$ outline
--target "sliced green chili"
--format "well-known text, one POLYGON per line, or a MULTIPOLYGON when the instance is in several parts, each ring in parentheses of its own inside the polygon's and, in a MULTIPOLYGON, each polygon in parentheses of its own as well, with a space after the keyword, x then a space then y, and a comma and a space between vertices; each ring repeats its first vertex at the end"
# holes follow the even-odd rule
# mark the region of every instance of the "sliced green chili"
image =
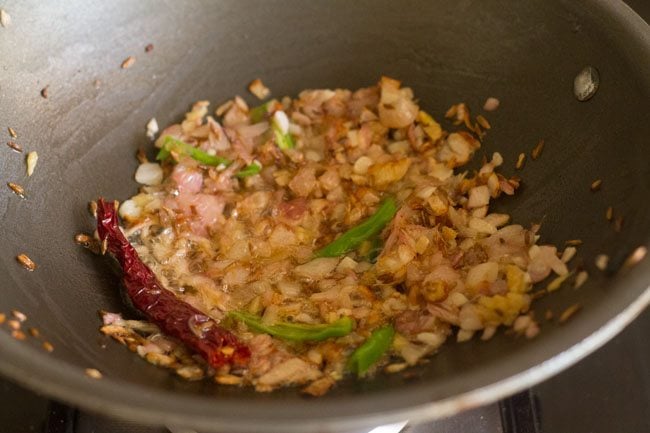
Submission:
POLYGON ((395 333, 394 328, 390 325, 386 325, 373 331, 370 337, 359 347, 355 350, 349 359, 348 364, 348 368, 359 376, 364 375, 372 365, 376 363, 391 346, 395 333))
POLYGON ((252 123, 257 123, 263 120, 268 113, 270 107, 276 100, 271 100, 253 108, 249 109, 249 117, 252 123))
POLYGON ((272 122, 272 127, 275 137, 277 146, 281 149, 285 150, 286 149, 291 149, 295 147, 295 143, 292 137, 289 133, 283 133, 281 129, 277 126, 275 122, 272 122))
POLYGON ((209 154, 180 140, 170 136, 165 136, 161 149, 156 157, 157 160, 166 160, 171 154, 171 152, 175 152, 181 155, 186 155, 205 165, 216 166, 228 166, 231 162, 229 160, 219 156, 209 154))
POLYGON ((244 167, 243 169, 236 173, 236 177, 243 178, 247 177, 260 173, 261 169, 262 169, 261 165, 257 164, 255 162, 251 164, 244 167))
POLYGON ((335 257, 343 255, 357 248, 362 242, 371 238, 381 232, 385 225, 391 221, 397 211, 397 206, 393 198, 387 198, 381 205, 375 213, 363 222, 347 231, 335 240, 315 253, 317 257, 335 257))
MULTIPOLYGON (((295 147, 295 143, 292 136, 287 132, 286 134, 273 118, 270 120, 271 128, 274 134, 277 146, 281 149, 290 149, 295 147)), ((263 120, 267 115, 271 106, 277 102, 274 99, 249 110, 249 117, 252 123, 257 123, 263 120)))
POLYGON ((268 334, 281 339, 298 342, 305 341, 321 341, 329 338, 345 336, 353 330, 354 324, 354 320, 349 317, 345 317, 328 324, 308 324, 281 322, 271 325, 264 324, 261 317, 247 312, 230 312, 229 316, 244 323, 251 329, 258 332, 268 334))

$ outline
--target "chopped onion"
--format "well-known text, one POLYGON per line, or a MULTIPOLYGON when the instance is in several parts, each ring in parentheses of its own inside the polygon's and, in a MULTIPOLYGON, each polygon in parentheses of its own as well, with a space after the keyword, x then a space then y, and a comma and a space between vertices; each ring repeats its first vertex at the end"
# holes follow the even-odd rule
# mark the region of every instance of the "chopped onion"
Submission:
POLYGON ((302 286, 299 282, 290 280, 282 280, 277 283, 278 290, 284 295, 291 298, 299 296, 302 290, 302 286))
POLYGON ((493 213, 492 214, 488 214, 484 219, 489 223, 496 227, 500 227, 508 223, 511 217, 507 214, 493 213))
POLYGON ((38 156, 37 152, 33 151, 28 153, 26 160, 27 170, 27 175, 30 176, 32 175, 36 166, 38 160, 38 156))
POLYGON ((486 111, 494 111, 499 107, 500 103, 498 99, 493 97, 489 97, 485 102, 483 108, 486 111))
POLYGON ((122 323, 123 319, 121 315, 117 313, 105 312, 103 312, 102 316, 103 324, 106 325, 116 324, 118 325, 122 323))
POLYGON ((607 255, 603 254, 599 254, 595 259, 595 264, 598 269, 602 271, 604 271, 607 267, 609 262, 609 258, 607 255))
POLYGON ((134 200, 130 199, 125 201, 120 205, 119 212, 120 217, 127 219, 136 219, 140 216, 141 212, 141 208, 136 204, 134 200))
POLYGON ((334 257, 334 258, 323 257, 314 259, 302 265, 296 266, 293 273, 300 277, 316 280, 324 277, 331 273, 335 269, 339 262, 339 258, 334 257))
POLYGON ((387 127, 392 128, 402 128, 410 125, 416 120, 419 110, 418 106, 412 101, 410 93, 407 89, 400 89, 400 82, 386 77, 382 77, 381 84, 381 97, 379 107, 378 107, 380 122, 387 127))
POLYGON ((461 343, 462 342, 469 341, 474 335, 475 331, 471 331, 463 329, 458 330, 457 338, 457 342, 461 343))
POLYGON ((495 262, 485 262, 487 263, 482 263, 475 266, 470 269, 467 275, 466 285, 471 289, 477 289, 484 285, 492 283, 497 279, 498 273, 498 264, 495 262))
POLYGON ((430 170, 429 175, 441 181, 445 181, 446 180, 453 175, 453 169, 452 169, 441 163, 435 163, 430 165, 430 170))
POLYGON ((471 217, 469 221, 469 228, 479 233, 484 234, 493 234, 497 232, 497 228, 486 220, 481 218, 471 217))
POLYGON ((587 280, 589 275, 588 275, 587 271, 582 271, 577 274, 574 284, 574 288, 580 288, 587 280))
POLYGON ((578 250, 574 247, 570 246, 564 249, 561 259, 563 263, 568 263, 574 257, 577 251, 578 250))
POLYGON ((342 273, 356 269, 358 263, 352 258, 345 256, 338 265, 336 269, 338 272, 342 273))
POLYGON ((161 184, 163 177, 163 171, 159 164, 155 163, 148 162, 140 165, 137 170, 135 174, 135 179, 138 183, 151 186, 161 184))
POLYGON ((423 332, 416 335, 417 340, 435 349, 442 345, 446 339, 446 336, 430 332, 423 332))
POLYGON ((287 360, 278 364, 258 379, 258 385, 267 386, 276 386, 280 384, 295 384, 304 383, 318 378, 321 374, 319 370, 314 365, 296 357, 287 360))
POLYGON ((353 167, 354 172, 358 174, 366 174, 368 170, 368 169, 373 163, 373 161, 367 156, 363 156, 359 158, 358 158, 353 167))
POLYGON ((481 335, 481 340, 486 341, 490 339, 495 335, 497 328, 494 326, 487 326, 484 330, 482 336, 481 335))
POLYGON ((523 332, 532 322, 532 318, 528 315, 522 315, 518 317, 517 317, 514 322, 512 326, 513 326, 513 330, 517 332, 523 332))
POLYGON ((151 118, 147 124, 146 127, 146 135, 149 139, 153 140, 155 138, 155 134, 158 133, 159 129, 157 121, 155 118, 151 118))
POLYGON ((483 329, 483 324, 481 318, 478 314, 477 309, 475 305, 471 303, 467 303, 460 309, 459 316, 459 328, 469 331, 473 331, 483 329))
POLYGON ((483 185, 472 188, 469 192, 469 199, 467 204, 468 208, 476 208, 488 205, 490 198, 490 193, 488 187, 483 185))
POLYGON ((447 298, 449 302, 450 303, 455 306, 459 307, 463 305, 468 302, 468 300, 466 296, 459 292, 453 292, 447 298))
POLYGON ((250 125, 242 124, 243 125, 238 125, 235 129, 241 138, 253 138, 257 137, 261 135, 268 130, 269 126, 268 122, 264 121, 250 125))
POLYGON ((258 78, 253 81, 249 84, 249 91, 257 97, 258 99, 262 100, 268 97, 271 93, 269 88, 264 85, 262 81, 258 78))

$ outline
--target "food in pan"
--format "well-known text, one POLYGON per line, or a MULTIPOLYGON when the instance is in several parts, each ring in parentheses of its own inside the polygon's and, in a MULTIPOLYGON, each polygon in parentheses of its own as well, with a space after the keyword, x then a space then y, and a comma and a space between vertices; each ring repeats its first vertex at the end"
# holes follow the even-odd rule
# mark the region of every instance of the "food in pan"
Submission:
POLYGON ((122 265, 128 297, 146 320, 127 320, 118 314, 103 312, 103 330, 152 363, 173 369, 188 380, 210 377, 222 384, 252 385, 261 392, 288 385, 301 385, 306 393, 320 396, 348 373, 362 378, 384 372, 397 372, 424 361, 448 340, 490 339, 499 327, 510 327, 518 334, 533 338, 540 330, 530 311, 533 285, 551 276, 546 291, 556 290, 570 274, 567 263, 576 251, 572 246, 561 255, 553 245, 538 245, 540 225, 525 227, 510 220, 510 215, 490 212, 490 203, 502 195, 514 195, 521 180, 499 173, 504 158, 495 152, 476 170, 462 169, 479 149, 489 122, 480 115, 474 123, 465 104, 454 105, 446 114, 454 123, 448 131, 421 107, 410 88, 384 76, 378 85, 357 90, 305 90, 295 98, 272 99, 252 109, 239 96, 219 107, 214 117, 208 114, 208 101, 197 102, 181 123, 164 128, 156 142, 156 161, 147 161, 143 154, 134 178, 142 185, 138 194, 118 205, 123 228, 118 227, 117 204, 100 200, 96 209, 101 250, 111 252, 122 265))

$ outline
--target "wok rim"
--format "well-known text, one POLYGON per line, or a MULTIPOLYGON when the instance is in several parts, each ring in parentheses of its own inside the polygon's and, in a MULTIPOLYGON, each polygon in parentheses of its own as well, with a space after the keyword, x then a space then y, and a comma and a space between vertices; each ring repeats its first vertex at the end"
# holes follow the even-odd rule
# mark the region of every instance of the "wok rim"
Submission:
MULTIPOLYGON (((571 341, 569 348, 544 357, 544 361, 530 367, 512 367, 513 373, 499 376, 487 385, 440 400, 428 401, 422 385, 414 393, 412 388, 398 391, 390 396, 380 393, 362 397, 366 408, 372 407, 373 402, 379 403, 370 411, 342 415, 334 411, 318 410, 315 404, 310 411, 302 412, 300 408, 283 406, 282 400, 261 404, 264 408, 250 408, 250 414, 236 420, 228 410, 242 403, 242 399, 218 402, 224 406, 215 408, 215 399, 154 390, 143 385, 135 385, 106 377, 96 382, 86 376, 83 369, 52 358, 48 354, 15 341, 8 334, 0 333, 0 344, 3 348, 4 356, 0 357, 0 373, 29 388, 95 412, 151 424, 189 427, 209 431, 221 429, 258 431, 262 424, 268 431, 301 432, 326 427, 333 430, 344 430, 403 421, 420 422, 453 415, 463 410, 490 403, 539 383, 576 363, 602 346, 620 332, 650 305, 650 267, 646 261, 634 275, 630 275, 620 284, 635 286, 631 291, 640 293, 616 314, 602 312, 604 307, 582 314, 589 315, 584 326, 591 330, 588 336, 576 339, 574 334, 580 334, 580 329, 567 329, 561 341, 571 341), (408 406, 414 395, 420 399, 419 403, 408 406), (386 405, 391 399, 399 404, 386 405), (399 396, 411 396, 402 402, 399 396)), ((648 24, 622 1, 592 0, 593 10, 626 25, 627 35, 634 38, 645 50, 650 52, 650 34, 648 24)), ((543 348, 530 347, 509 357, 508 361, 515 364, 531 351, 544 352, 543 348)), ((329 402, 327 407, 345 404, 346 400, 340 402, 329 402)))

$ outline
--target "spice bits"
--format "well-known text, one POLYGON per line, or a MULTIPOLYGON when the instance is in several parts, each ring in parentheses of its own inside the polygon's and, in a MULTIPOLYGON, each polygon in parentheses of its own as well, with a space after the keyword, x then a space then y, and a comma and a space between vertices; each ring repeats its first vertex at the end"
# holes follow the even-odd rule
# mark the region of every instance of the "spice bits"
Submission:
POLYGON ((19 144, 13 141, 9 141, 6 143, 9 148, 18 153, 22 153, 22 146, 19 144))
POLYGON ((27 270, 29 271, 33 271, 35 270, 37 266, 35 262, 29 257, 25 254, 23 253, 16 256, 16 260, 27 270))
POLYGON ((5 28, 9 27, 11 24, 11 17, 4 9, 0 9, 0 25, 5 28))
POLYGON ((21 198, 25 199, 26 197, 24 188, 20 185, 16 183, 12 182, 8 182, 7 185, 15 194, 21 198))
POLYGON ((88 368, 86 369, 85 370, 85 375, 93 379, 95 379, 97 380, 102 378, 103 377, 102 373, 98 370, 93 368, 88 368))
POLYGON ((48 341, 42 339, 42 333, 37 327, 31 326, 27 328, 23 328, 28 320, 27 315, 21 311, 13 308, 10 313, 11 317, 8 321, 8 315, 4 313, 0 313, 0 325, 6 324, 11 336, 18 341, 24 341, 31 337, 32 339, 41 341, 40 342, 42 349, 49 353, 54 352, 54 346, 48 341))
POLYGON ((123 69, 127 69, 134 65, 135 61, 136 61, 135 57, 131 56, 128 56, 121 64, 121 68, 123 69))
POLYGON ((542 138, 533 149, 531 152, 531 157, 534 161, 535 160, 539 158, 543 150, 545 143, 545 142, 542 138))

